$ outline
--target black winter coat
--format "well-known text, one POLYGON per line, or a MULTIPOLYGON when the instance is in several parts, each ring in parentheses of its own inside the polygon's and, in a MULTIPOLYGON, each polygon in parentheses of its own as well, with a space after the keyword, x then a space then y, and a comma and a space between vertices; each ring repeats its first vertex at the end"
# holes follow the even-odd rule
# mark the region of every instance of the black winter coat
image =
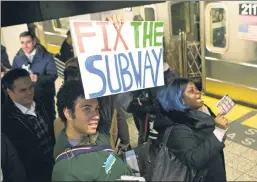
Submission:
POLYGON ((99 98, 98 99, 100 107, 100 120, 99 125, 98 127, 99 131, 107 135, 110 135, 111 122, 112 122, 114 110, 116 109, 117 111, 118 136, 120 139, 122 144, 128 144, 130 143, 128 126, 125 115, 120 105, 116 100, 117 95, 113 95, 109 96, 106 96, 99 98))
MULTIPOLYGON (((156 144, 159 143, 167 127, 174 126, 170 134, 167 146, 172 153, 182 162, 186 165, 194 169, 197 173, 195 180, 196 182, 201 178, 203 178, 205 182, 212 181, 222 182, 226 181, 226 176, 224 158, 223 149, 225 145, 217 139, 213 132, 215 128, 215 124, 214 117, 199 111, 181 112, 176 111, 170 112, 166 112, 160 109, 156 117, 155 125, 155 129, 159 132, 159 139, 153 142, 156 144)), ((214 114, 211 112, 212 116, 214 114)))
MULTIPOLYGON (((35 122, 36 117, 27 114, 23 114, 15 105, 12 100, 8 99, 2 108, 2 131, 10 140, 17 151, 18 156, 24 166, 26 174, 27 180, 28 182, 32 182, 36 181, 40 182, 41 180, 45 182, 51 179, 52 168, 54 163, 53 154, 50 156, 45 156, 39 145, 40 143, 38 139, 37 134, 34 129, 28 122, 35 122)), ((48 131, 51 137, 52 141, 50 147, 53 149, 55 143, 55 139, 53 125, 50 121, 42 103, 36 102, 36 112, 41 115, 43 119, 48 126, 48 131)))
POLYGON ((25 170, 23 165, 18 157, 16 150, 9 139, 2 133, 1 134, 1 166, 3 174, 3 182, 24 182, 26 181, 25 170))

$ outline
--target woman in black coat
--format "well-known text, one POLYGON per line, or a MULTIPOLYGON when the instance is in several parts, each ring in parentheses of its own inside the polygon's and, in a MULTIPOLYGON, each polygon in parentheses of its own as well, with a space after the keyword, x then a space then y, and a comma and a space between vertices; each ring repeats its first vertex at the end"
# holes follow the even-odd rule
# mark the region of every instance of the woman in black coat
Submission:
MULTIPOLYGON (((167 128, 173 126, 168 141, 167 146, 172 153, 183 163, 190 168, 196 170, 196 177, 190 181, 217 181, 222 182, 226 181, 225 165, 223 152, 224 144, 224 138, 228 125, 228 121, 221 112, 216 118, 209 108, 205 105, 201 99, 201 94, 194 84, 189 80, 181 78, 177 78, 166 86, 161 88, 158 93, 157 98, 160 104, 160 110, 157 114, 154 127, 159 133, 159 139, 162 138, 164 133, 167 128)), ((159 142, 158 140, 153 142, 159 142)))

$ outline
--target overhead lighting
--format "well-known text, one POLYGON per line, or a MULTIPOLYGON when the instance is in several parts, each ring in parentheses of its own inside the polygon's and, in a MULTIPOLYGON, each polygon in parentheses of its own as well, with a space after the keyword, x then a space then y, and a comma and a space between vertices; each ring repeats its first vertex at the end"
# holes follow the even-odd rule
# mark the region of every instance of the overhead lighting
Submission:
POLYGON ((132 7, 127 7, 129 8, 124 8, 124 11, 127 12, 131 12, 132 11, 132 7))

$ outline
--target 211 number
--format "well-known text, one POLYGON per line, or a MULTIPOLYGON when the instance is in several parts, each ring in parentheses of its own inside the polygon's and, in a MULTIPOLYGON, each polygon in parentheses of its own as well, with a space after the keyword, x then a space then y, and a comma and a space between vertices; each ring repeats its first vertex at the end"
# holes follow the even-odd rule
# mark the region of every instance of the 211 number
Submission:
POLYGON ((257 15, 257 4, 241 4, 242 8, 242 15, 257 15))

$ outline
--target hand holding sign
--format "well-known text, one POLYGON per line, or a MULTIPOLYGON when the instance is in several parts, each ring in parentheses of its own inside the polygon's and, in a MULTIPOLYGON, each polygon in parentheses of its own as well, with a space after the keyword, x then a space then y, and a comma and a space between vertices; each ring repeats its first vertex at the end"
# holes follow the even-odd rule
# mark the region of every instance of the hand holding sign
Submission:
POLYGON ((114 23, 115 26, 117 26, 123 23, 124 22, 123 18, 117 15, 112 15, 114 16, 107 17, 106 20, 107 21, 114 23))
POLYGON ((225 116, 229 111, 230 113, 230 111, 235 105, 235 104, 232 100, 228 95, 227 93, 216 105, 220 113, 223 113, 225 116))
POLYGON ((231 98, 230 99, 227 93, 216 105, 219 111, 219 113, 216 117, 215 120, 216 124, 219 128, 226 129, 231 122, 230 120, 229 122, 225 116, 234 106, 235 105, 231 98))
POLYGON ((222 129, 226 129, 228 126, 229 122, 225 117, 223 113, 219 113, 216 117, 215 120, 216 126, 217 126, 222 129))

